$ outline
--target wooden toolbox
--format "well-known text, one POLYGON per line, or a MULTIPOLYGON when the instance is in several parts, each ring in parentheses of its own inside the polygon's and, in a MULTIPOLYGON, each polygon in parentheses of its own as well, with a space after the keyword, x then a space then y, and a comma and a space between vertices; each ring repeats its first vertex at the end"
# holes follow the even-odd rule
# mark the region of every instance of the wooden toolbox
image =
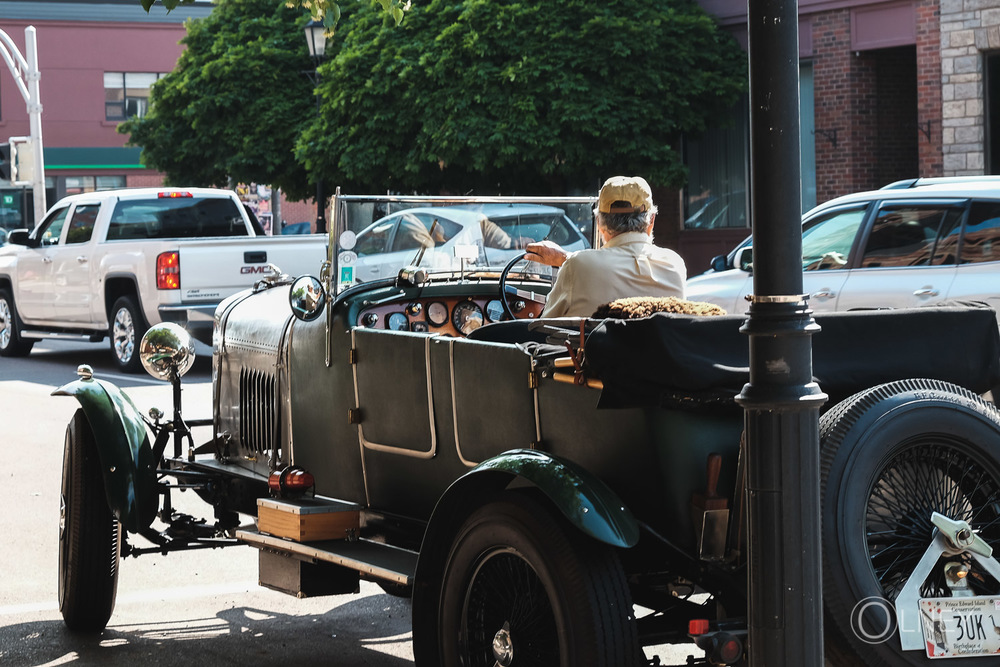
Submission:
POLYGON ((355 504, 328 500, 304 499, 294 500, 280 500, 260 497, 257 502, 258 506, 258 528, 260 532, 301 542, 344 539, 351 533, 356 533, 359 527, 359 506, 355 504))

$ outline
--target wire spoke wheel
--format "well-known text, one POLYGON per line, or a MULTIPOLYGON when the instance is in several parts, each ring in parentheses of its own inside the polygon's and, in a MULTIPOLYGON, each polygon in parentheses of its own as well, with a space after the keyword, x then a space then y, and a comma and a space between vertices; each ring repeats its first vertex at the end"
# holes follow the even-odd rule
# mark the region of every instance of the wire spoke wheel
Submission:
POLYGON ((498 663, 506 667, 515 659, 518 665, 558 665, 560 657, 555 617, 544 586, 532 567, 522 556, 511 550, 505 549, 486 555, 473 576, 463 612, 465 635, 462 639, 465 654, 470 658, 469 667, 493 667, 498 663))
POLYGON ((642 661, 627 581, 616 553, 607 545, 585 538, 534 492, 507 492, 472 512, 455 535, 437 586, 433 647, 415 630, 415 645, 422 643, 420 663, 449 667, 633 667, 642 661))
MULTIPOLYGON (((1000 488, 997 477, 971 457, 960 440, 927 438, 919 440, 901 451, 889 461, 870 492, 865 521, 869 557, 875 576, 880 583, 887 599, 895 600, 932 539, 934 528, 930 520, 931 513, 936 511, 954 520, 966 520, 989 544, 1000 545, 1000 488)), ((948 596, 942 567, 936 567, 921 589, 922 597, 948 596)), ((977 580, 969 579, 974 588, 977 580)))

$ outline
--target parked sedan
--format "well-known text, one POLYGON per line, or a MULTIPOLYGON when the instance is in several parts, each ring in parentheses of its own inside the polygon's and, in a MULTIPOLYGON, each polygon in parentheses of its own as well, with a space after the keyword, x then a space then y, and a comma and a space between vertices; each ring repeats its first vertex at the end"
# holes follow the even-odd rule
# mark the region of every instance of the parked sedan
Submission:
POLYGON ((357 254, 354 271, 355 282, 367 282, 375 279, 395 276, 400 267, 409 265, 435 269, 460 268, 461 258, 454 252, 461 246, 474 246, 469 263, 474 263, 480 268, 487 266, 501 268, 530 242, 548 239, 571 251, 591 247, 585 236, 561 208, 537 204, 505 204, 487 203, 412 208, 383 217, 358 233, 353 251, 357 254))
MULTIPOLYGON (((945 179, 922 179, 906 185, 839 197, 815 208, 804 216, 802 236, 803 291, 814 311, 841 311, 871 308, 897 308, 931 305, 947 300, 980 300, 1000 310, 1000 178, 981 177, 967 180, 945 179)), ((716 303, 734 314, 746 311, 745 296, 753 292, 752 251, 748 239, 727 257, 718 257, 713 263, 714 272, 688 280, 688 298, 716 303)))

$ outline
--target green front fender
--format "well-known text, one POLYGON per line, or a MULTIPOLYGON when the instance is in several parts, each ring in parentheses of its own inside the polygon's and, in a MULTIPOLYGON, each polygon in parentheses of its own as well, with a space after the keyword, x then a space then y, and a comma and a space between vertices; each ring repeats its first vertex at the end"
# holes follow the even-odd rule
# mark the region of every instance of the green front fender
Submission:
POLYGON ((438 506, 454 493, 456 498, 464 495, 462 490, 484 483, 484 476, 507 476, 508 482, 516 478, 527 480, 543 492, 572 524, 588 536, 615 547, 627 548, 635 545, 639 538, 639 527, 637 521, 615 492, 610 489, 607 484, 584 468, 573 462, 542 451, 521 449, 509 451, 483 462, 452 484, 438 506))
POLYGON ((106 495, 109 506, 116 518, 123 523, 130 533, 150 525, 155 515, 157 505, 155 464, 150 443, 142 416, 129 397, 112 383, 93 379, 80 379, 65 385, 54 391, 53 395, 74 395, 83 409, 94 435, 102 468, 106 495))

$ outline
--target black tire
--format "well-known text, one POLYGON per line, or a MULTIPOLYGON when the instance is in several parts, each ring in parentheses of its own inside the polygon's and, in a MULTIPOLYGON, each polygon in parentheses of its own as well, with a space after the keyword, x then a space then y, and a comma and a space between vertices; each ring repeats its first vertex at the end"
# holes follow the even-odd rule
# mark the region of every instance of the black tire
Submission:
MULTIPOLYGON (((902 652, 892 604, 932 539, 931 511, 937 511, 953 519, 967 520, 991 546, 1000 547, 1000 412, 991 404, 957 386, 938 381, 917 379, 888 383, 850 397, 824 415, 820 423, 822 493, 824 604, 828 622, 862 660, 870 666, 931 665, 923 650, 902 652), (888 602, 858 606, 862 601, 875 597, 888 602), (855 609, 867 610, 857 617, 855 609)), ((941 577, 941 563, 923 585, 921 597, 949 596, 941 577)), ((980 665, 982 660, 954 658, 948 661, 949 666, 980 665)), ((996 593, 980 589, 977 594, 996 593)))
POLYGON ((545 665, 549 667, 623 667, 645 663, 637 637, 630 592, 618 558, 610 547, 586 539, 562 518, 553 516, 542 504, 523 494, 510 494, 475 511, 464 523, 453 541, 442 575, 437 642, 444 667, 493 667, 497 665, 545 665), (513 661, 505 662, 494 650, 494 642, 503 636, 512 648, 513 661))
POLYGON ((29 354, 35 341, 21 338, 19 332, 21 324, 12 295, 7 288, 0 288, 0 356, 9 357, 25 356, 29 354))
POLYGON ((117 299, 112 308, 109 319, 109 335, 111 351, 118 367, 121 371, 128 373, 138 373, 142 368, 141 361, 139 357, 139 344, 144 334, 149 328, 141 311, 138 307, 134 298, 130 296, 122 296, 117 299))
POLYGON ((63 463, 59 539, 59 569, 58 592, 60 609, 66 625, 70 630, 84 632, 100 632, 107 624, 115 605, 120 560, 121 526, 111 512, 106 499, 100 462, 92 431, 83 410, 77 410, 67 428, 63 463))

